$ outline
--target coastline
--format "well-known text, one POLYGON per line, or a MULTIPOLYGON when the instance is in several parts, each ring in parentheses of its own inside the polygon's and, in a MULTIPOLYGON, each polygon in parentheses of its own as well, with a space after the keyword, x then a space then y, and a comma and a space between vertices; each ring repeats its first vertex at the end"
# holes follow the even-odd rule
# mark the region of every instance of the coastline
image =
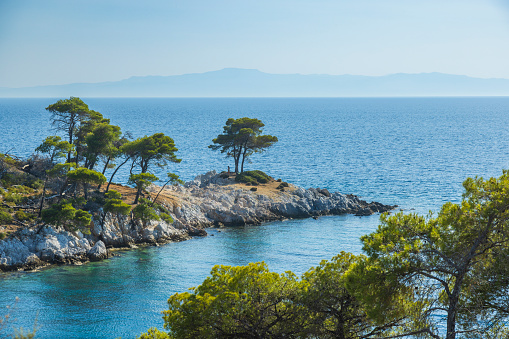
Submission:
MULTIPOLYGON (((212 171, 197 177, 181 186, 169 186, 161 192, 161 203, 172 212, 173 223, 151 220, 144 225, 130 216, 121 216, 108 213, 101 225, 102 217, 100 212, 95 214, 88 235, 77 232, 70 233, 56 227, 39 224, 20 230, 6 239, 0 241, 0 271, 31 270, 55 264, 81 264, 91 261, 98 261, 111 256, 112 249, 125 249, 145 245, 158 245, 187 240, 194 236, 207 236, 205 228, 247 225, 255 225, 278 220, 317 217, 327 215, 353 214, 360 216, 386 212, 398 207, 374 202, 368 203, 353 195, 346 195, 338 192, 330 193, 326 189, 314 188, 306 189, 278 181, 274 181, 256 186, 237 183, 231 178, 212 171)), ((161 187, 153 186, 148 189, 154 193, 158 193, 161 187)))

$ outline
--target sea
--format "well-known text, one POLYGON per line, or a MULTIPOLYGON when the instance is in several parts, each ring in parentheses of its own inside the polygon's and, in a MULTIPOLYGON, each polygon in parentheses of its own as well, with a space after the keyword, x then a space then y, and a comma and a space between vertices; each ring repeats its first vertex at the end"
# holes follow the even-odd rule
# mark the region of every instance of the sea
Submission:
MULTIPOLYGON (((162 180, 168 172, 175 172, 185 181, 212 170, 222 171, 233 165, 232 160, 208 148, 229 118, 247 117, 261 119, 265 125, 263 133, 278 136, 279 142, 265 153, 254 154, 245 166, 246 170, 259 169, 272 176, 305 188, 316 187, 360 196, 363 200, 395 205, 405 213, 437 213, 446 201, 460 202, 463 191, 462 182, 468 177, 499 177, 509 166, 509 97, 439 97, 435 98, 115 98, 82 98, 88 105, 135 138, 161 132, 173 138, 182 162, 155 171, 162 180)), ((151 327, 163 328, 162 311, 166 309, 168 296, 200 284, 207 276, 214 265, 240 265, 263 261, 275 272, 290 270, 299 274, 342 251, 362 254, 361 236, 376 231, 380 215, 365 216, 341 215, 313 219, 289 220, 250 226, 208 229, 209 236, 157 247, 145 247, 124 252, 104 261, 77 266, 54 266, 33 272, 0 273, 0 316, 11 313, 10 321, 0 332, 0 336, 13 333, 13 328, 32 329, 35 324, 39 338, 134 338, 151 327)), ((50 113, 44 108, 61 98, 0 99, 0 152, 22 157, 29 157, 46 136, 58 134, 51 125, 50 113)), ((120 171, 114 182, 127 183, 127 173, 120 171)))

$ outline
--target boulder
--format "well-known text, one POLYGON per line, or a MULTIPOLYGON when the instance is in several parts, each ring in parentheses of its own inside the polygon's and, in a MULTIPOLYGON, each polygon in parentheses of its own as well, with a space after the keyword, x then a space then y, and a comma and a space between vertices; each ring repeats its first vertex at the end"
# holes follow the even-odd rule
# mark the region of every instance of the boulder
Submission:
POLYGON ((103 259, 108 258, 108 252, 105 245, 103 241, 100 240, 95 243, 95 245, 88 251, 87 255, 90 261, 99 261, 103 259))

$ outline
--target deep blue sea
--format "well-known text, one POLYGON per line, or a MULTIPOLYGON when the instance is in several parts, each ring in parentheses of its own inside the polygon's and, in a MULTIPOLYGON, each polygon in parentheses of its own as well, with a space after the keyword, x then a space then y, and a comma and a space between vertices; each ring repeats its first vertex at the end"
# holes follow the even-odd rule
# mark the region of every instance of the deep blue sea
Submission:
MULTIPOLYGON (((261 119, 265 124, 264 133, 278 136, 279 142, 266 153, 253 156, 246 169, 260 169, 275 177, 306 188, 315 187, 359 195, 365 200, 399 205, 404 211, 425 214, 430 210, 436 212, 444 202, 461 200, 463 180, 470 176, 499 176, 509 165, 509 98, 327 98, 307 99, 83 99, 89 106, 135 137, 162 132, 174 138, 182 162, 160 172, 162 178, 167 171, 178 173, 185 181, 210 170, 224 171, 231 162, 207 148, 228 118, 253 117, 261 119)), ((359 237, 376 229, 379 217, 338 216, 278 222, 263 225, 209 230, 210 236, 172 244, 129 251, 105 261, 78 266, 53 267, 36 272, 0 274, 0 309, 19 298, 11 325, 30 329, 37 317, 40 338, 133 338, 152 326, 163 327, 161 313, 170 295, 201 283, 215 264, 240 265, 263 260, 275 271, 291 270, 299 274, 342 251, 361 253, 359 237)), ((46 136, 54 134, 46 107, 58 99, 0 99, 0 151, 23 157, 30 155, 46 136)), ((122 173, 116 181, 126 181, 122 173)))

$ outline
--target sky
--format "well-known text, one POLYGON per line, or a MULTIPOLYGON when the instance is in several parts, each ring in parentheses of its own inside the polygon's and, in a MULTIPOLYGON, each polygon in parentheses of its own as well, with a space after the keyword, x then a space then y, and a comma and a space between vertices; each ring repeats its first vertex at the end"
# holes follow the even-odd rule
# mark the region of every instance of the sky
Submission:
POLYGON ((89 82, 117 81, 135 76, 199 73, 233 67, 255 69, 268 73, 285 74, 348 74, 378 76, 396 73, 438 72, 484 78, 509 78, 509 0, 232 0, 0 0, 0 87, 19 87, 89 82))

